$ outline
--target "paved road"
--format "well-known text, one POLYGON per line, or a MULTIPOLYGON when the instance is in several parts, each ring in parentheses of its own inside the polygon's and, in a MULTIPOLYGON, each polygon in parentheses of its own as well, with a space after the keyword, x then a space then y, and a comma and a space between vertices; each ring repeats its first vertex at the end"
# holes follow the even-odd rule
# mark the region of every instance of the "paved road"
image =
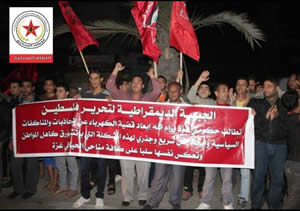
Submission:
MULTIPOLYGON (((39 180, 38 191, 31 199, 25 200, 19 197, 14 200, 10 200, 6 197, 12 192, 12 188, 8 188, 2 189, 2 192, 0 194, 0 209, 36 209, 40 208, 47 209, 73 209, 72 204, 79 198, 79 194, 73 198, 65 200, 63 199, 62 195, 60 195, 53 197, 48 191, 41 188, 47 184, 48 178, 46 177, 39 180)), ((104 208, 107 209, 141 209, 142 207, 138 205, 137 201, 132 202, 128 207, 123 207, 121 204, 122 200, 122 196, 120 190, 120 180, 117 184, 117 192, 113 195, 108 195, 105 189, 104 208)), ((220 190, 221 190, 220 184, 220 180, 218 178, 215 185, 215 192, 212 204, 212 209, 223 209, 220 190)), ((193 196, 188 200, 182 202, 182 209, 193 209, 198 207, 200 200, 196 191, 193 196)), ((94 209, 95 199, 94 193, 96 188, 95 187, 92 191, 91 201, 83 205, 80 209, 94 209)), ((171 209, 171 206, 168 202, 169 194, 167 191, 159 207, 159 208, 164 209, 171 209)), ((235 209, 237 207, 236 202, 240 187, 240 183, 238 182, 233 189, 235 201, 234 205, 235 209)), ((196 177, 199 171, 195 171, 194 180, 194 190, 197 190, 196 177)), ((249 209, 250 205, 245 208, 249 209)), ((238 179, 239 182, 239 176, 238 179)))

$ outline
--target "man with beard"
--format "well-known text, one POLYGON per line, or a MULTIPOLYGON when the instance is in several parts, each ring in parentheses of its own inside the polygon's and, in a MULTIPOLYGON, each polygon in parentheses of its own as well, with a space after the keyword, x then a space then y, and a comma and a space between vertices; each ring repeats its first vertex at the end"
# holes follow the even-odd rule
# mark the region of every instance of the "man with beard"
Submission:
POLYGON ((269 78, 264 81, 264 99, 251 99, 248 105, 250 107, 254 110, 255 116, 254 120, 255 130, 255 168, 253 172, 252 204, 252 209, 259 209, 263 206, 264 198, 265 176, 269 168, 270 182, 267 199, 267 201, 269 208, 278 209, 281 207, 282 190, 284 182, 284 167, 287 155, 287 149, 286 134, 282 123, 286 121, 287 115, 287 111, 282 105, 278 95, 279 89, 279 84, 277 80, 273 78, 269 78), (277 117, 275 114, 278 113, 277 117))

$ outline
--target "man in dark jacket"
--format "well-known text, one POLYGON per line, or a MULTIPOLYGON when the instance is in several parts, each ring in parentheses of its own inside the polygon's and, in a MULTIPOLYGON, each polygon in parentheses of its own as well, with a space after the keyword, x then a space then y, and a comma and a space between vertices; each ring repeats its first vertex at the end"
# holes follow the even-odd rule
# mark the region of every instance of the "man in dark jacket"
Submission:
POLYGON ((268 168, 270 173, 270 184, 267 199, 267 201, 269 208, 277 209, 281 206, 280 202, 284 180, 284 169, 287 153, 286 133, 283 124, 286 120, 287 116, 287 111, 282 105, 278 95, 279 89, 278 80, 271 78, 264 80, 264 99, 251 99, 248 105, 250 107, 254 110, 255 116, 254 120, 255 126, 255 168, 253 172, 252 204, 252 209, 259 209, 263 206, 264 198, 264 189, 265 177, 268 168))

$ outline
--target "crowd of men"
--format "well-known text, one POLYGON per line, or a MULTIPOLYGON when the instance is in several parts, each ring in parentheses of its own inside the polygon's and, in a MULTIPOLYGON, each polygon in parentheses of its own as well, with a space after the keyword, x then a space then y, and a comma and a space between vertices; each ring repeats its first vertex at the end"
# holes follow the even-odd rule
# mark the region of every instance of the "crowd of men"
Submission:
POLYGON ((92 186, 96 187, 96 208, 104 208, 104 191, 107 184, 107 194, 115 194, 116 190, 115 177, 121 175, 122 206, 127 207, 136 199, 141 208, 148 209, 157 208, 162 200, 165 192, 169 191, 169 202, 173 209, 180 209, 182 200, 188 200, 193 194, 193 179, 195 170, 199 171, 197 189, 200 203, 197 209, 209 209, 214 195, 214 186, 218 170, 220 170, 222 185, 221 189, 224 209, 233 209, 233 187, 237 182, 237 174, 241 175, 240 193, 237 197, 239 208, 245 208, 251 202, 251 209, 261 209, 266 199, 268 207, 273 209, 286 208, 300 208, 300 78, 300 74, 290 74, 285 90, 280 89, 278 79, 271 77, 266 78, 262 81, 257 81, 253 78, 241 77, 236 79, 235 87, 231 88, 224 82, 217 83, 214 87, 209 82, 210 74, 208 70, 203 71, 185 96, 180 83, 183 76, 182 70, 178 70, 177 79, 168 83, 166 78, 161 75, 156 78, 152 67, 150 67, 147 76, 151 84, 152 89, 148 92, 146 78, 140 74, 136 74, 129 78, 120 76, 125 67, 119 61, 115 66, 104 87, 102 73, 98 70, 92 70, 89 74, 89 90, 80 94, 74 87, 72 91, 66 83, 58 83, 52 78, 46 78, 43 85, 44 93, 38 97, 35 93, 35 84, 29 79, 21 81, 11 81, 9 97, 1 94, 0 110, 1 114, 0 153, 0 190, 12 186, 14 191, 7 197, 12 200, 21 197, 28 200, 37 193, 37 187, 40 177, 44 177, 44 168, 48 169, 49 183, 43 188, 55 195, 61 195, 66 199, 80 195, 72 207, 79 208, 85 203, 90 202, 92 186), (194 167, 157 163, 152 163, 145 161, 123 160, 83 157, 50 157, 38 158, 34 157, 18 158, 14 157, 12 137, 12 109, 18 105, 32 102, 58 99, 62 100, 67 98, 88 98, 114 100, 145 101, 200 105, 251 107, 254 115, 255 137, 255 166, 254 170, 243 168, 239 169, 206 167, 194 167), (135 194, 135 185, 137 185, 137 193, 135 194), (288 200, 282 200, 286 195, 288 200), (69 177, 71 182, 66 182, 69 177), (68 172, 72 175, 67 177, 68 172))

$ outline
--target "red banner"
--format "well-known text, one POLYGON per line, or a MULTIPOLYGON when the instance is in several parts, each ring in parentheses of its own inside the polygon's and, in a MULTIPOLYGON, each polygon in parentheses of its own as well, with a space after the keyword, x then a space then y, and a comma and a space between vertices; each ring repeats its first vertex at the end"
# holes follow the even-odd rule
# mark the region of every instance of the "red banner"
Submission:
POLYGON ((189 19, 186 9, 186 5, 184 1, 173 1, 172 10, 170 32, 170 45, 174 47, 181 52, 185 54, 198 61, 200 57, 199 46, 196 34, 195 33, 192 25, 189 19))
POLYGON ((82 51, 86 46, 91 45, 95 45, 99 48, 99 43, 85 27, 75 13, 69 4, 68 1, 59 1, 58 3, 65 20, 69 28, 72 33, 77 46, 79 51, 82 51))
POLYGON ((161 52, 160 48, 157 46, 156 41, 157 28, 158 6, 158 2, 156 1, 135 1, 135 5, 136 5, 131 11, 132 15, 134 19, 139 32, 142 45, 143 49, 143 54, 149 57, 154 61, 158 63, 161 52))
POLYGON ((29 104, 18 105, 14 111, 14 131, 13 136, 15 157, 22 157, 67 156, 65 155, 137 160, 192 166, 239 167, 254 168, 254 132, 253 117, 249 108, 245 108, 214 106, 203 106, 176 104, 160 103, 98 100, 94 99, 69 99, 38 102, 29 104))

